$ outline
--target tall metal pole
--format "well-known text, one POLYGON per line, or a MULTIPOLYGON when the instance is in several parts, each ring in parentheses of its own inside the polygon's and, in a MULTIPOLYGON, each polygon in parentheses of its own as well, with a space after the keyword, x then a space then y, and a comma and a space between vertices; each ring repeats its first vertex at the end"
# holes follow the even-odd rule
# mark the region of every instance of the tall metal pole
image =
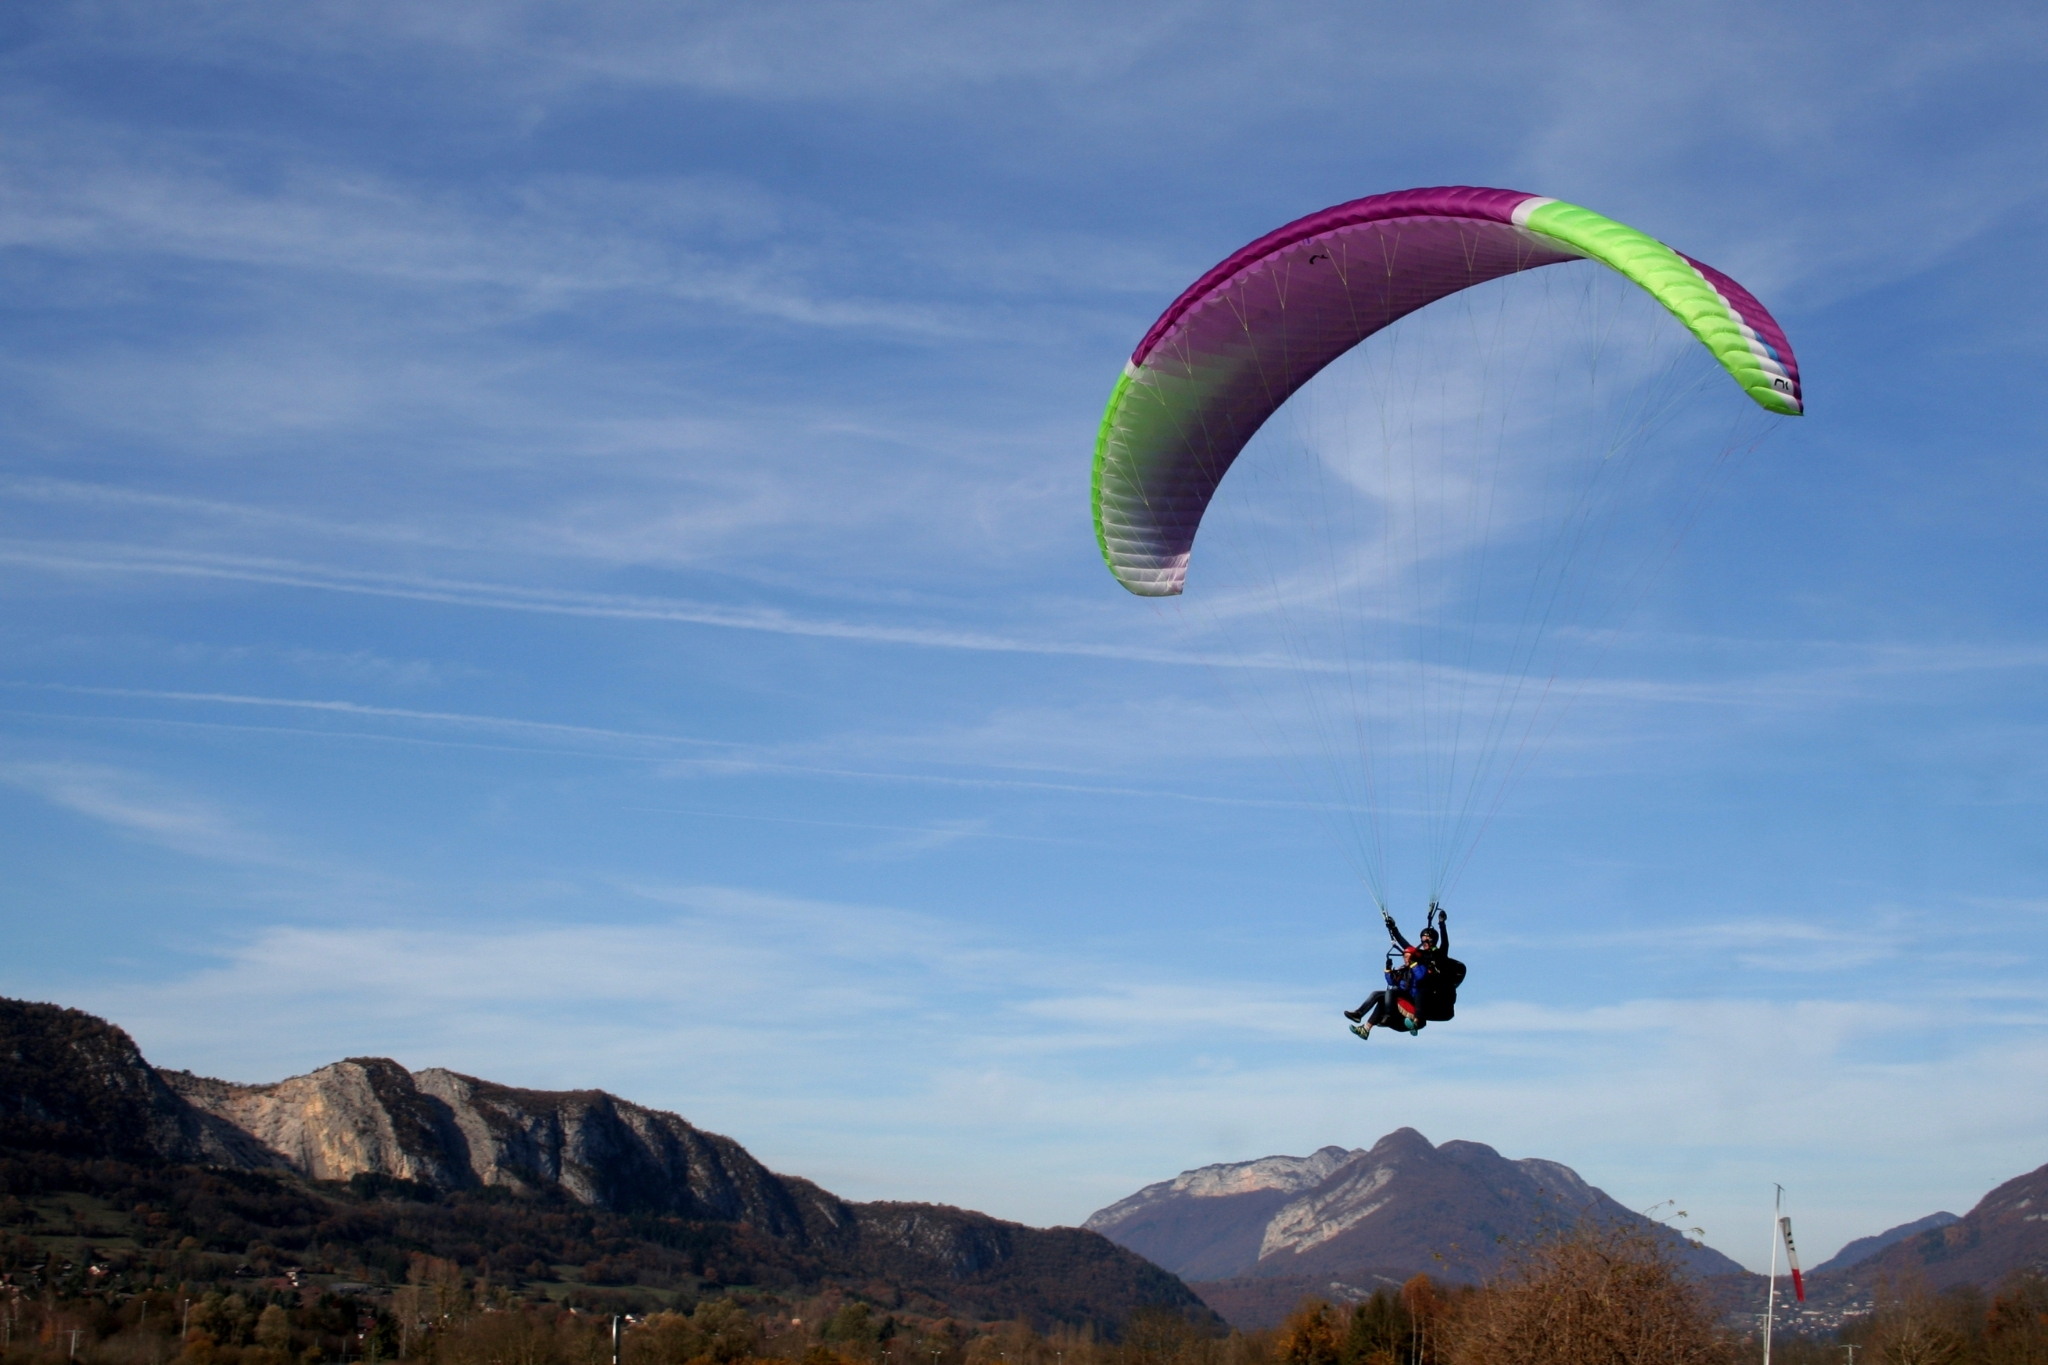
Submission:
POLYGON ((1782 1185, 1774 1185, 1775 1193, 1772 1221, 1772 1234, 1769 1285, 1767 1300, 1766 1329, 1764 1339, 1763 1365, 1770 1365, 1774 1317, 1778 1240, 1780 1233, 1779 1218, 1781 1214, 1783 1189, 1782 1185))
POLYGON ((611 1365, 621 1365, 621 1317, 614 1314, 611 1319, 611 1365))

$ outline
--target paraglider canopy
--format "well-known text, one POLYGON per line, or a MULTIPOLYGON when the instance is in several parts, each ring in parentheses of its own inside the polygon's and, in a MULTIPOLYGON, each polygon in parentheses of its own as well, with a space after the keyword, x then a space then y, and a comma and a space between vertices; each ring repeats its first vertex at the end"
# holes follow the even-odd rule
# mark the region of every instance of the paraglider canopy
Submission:
POLYGON ((1509 788, 1558 723, 1732 464, 1804 404, 1798 365, 1782 328, 1742 284, 1630 227, 1569 203, 1512 190, 1449 186, 1375 195, 1311 214, 1245 245, 1199 278, 1148 328, 1116 383, 1096 441, 1091 500, 1100 551, 1117 581, 1184 626, 1262 746, 1286 768, 1301 806, 1327 822, 1380 906, 1418 890, 1433 903, 1454 884, 1509 788), (1200 590, 1182 597, 1198 528, 1204 540, 1200 590))
POLYGON ((1300 387, 1339 356, 1404 316, 1464 289, 1518 272, 1574 260, 1596 260, 1633 281, 1678 318, 1757 405, 1777 414, 1804 412, 1797 364, 1783 330, 1755 298, 1733 279, 1621 223, 1562 201, 1510 190, 1450 187, 1400 191, 1352 201, 1297 220, 1243 247, 1202 276, 1163 313, 1139 343, 1115 388, 1097 438, 1092 495, 1097 542, 1112 573, 1135 595, 1172 596, 1181 593, 1196 530, 1221 478, 1260 426, 1300 387))

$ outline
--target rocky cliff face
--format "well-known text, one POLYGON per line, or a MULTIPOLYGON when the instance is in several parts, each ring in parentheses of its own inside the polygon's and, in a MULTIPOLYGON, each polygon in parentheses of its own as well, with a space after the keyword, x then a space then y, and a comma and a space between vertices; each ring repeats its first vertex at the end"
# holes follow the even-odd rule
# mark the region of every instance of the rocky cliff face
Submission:
MULTIPOLYGON (((1281 1157, 1203 1168, 1152 1186, 1093 1215, 1085 1225, 1191 1280, 1252 1279, 1349 1283, 1361 1289, 1422 1270, 1453 1279, 1479 1279, 1497 1267, 1506 1247, 1584 1215, 1621 1222, 1645 1222, 1558 1163, 1534 1159, 1509 1161, 1484 1144, 1454 1141, 1438 1146, 1406 1127, 1384 1137, 1368 1151, 1327 1147, 1306 1158, 1281 1157)), ((1690 1246, 1672 1231, 1672 1250, 1698 1275, 1733 1273, 1741 1268, 1718 1252, 1690 1246)))
POLYGON ((1199 1168, 1150 1186, 1092 1215, 1084 1224, 1187 1279, 1220 1279, 1243 1274, 1256 1265, 1273 1223, 1290 1204, 1366 1153, 1328 1146, 1305 1158, 1278 1156, 1253 1161, 1199 1168))
POLYGON ((364 1172, 398 1178, 445 1191, 491 1186, 532 1194, 560 1191, 579 1203, 609 1210, 742 1222, 774 1236, 807 1239, 849 1230, 854 1220, 845 1204, 804 1181, 775 1176, 730 1139, 698 1130, 675 1114, 647 1109, 597 1090, 552 1092, 511 1088, 434 1067, 414 1074, 389 1059, 357 1058, 270 1085, 237 1085, 177 1072, 162 1073, 167 1086, 191 1107, 254 1138, 270 1159, 317 1180, 346 1180, 364 1172))
POLYGON ((243 1086, 173 1070, 158 1073, 168 1088, 193 1109, 243 1133, 262 1149, 266 1164, 286 1167, 317 1180, 344 1180, 369 1171, 444 1189, 465 1183, 442 1149, 439 1114, 427 1108, 404 1069, 385 1059, 353 1059, 272 1085, 243 1086))

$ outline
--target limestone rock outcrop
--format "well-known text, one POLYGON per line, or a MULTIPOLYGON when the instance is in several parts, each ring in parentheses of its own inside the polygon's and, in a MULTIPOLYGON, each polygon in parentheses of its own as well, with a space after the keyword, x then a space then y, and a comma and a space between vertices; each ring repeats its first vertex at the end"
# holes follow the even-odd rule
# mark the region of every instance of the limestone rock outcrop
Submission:
POLYGON ((250 1136, 277 1163, 317 1180, 346 1180, 365 1171, 445 1189, 469 1182, 460 1164, 447 1159, 444 1109, 424 1103, 408 1072, 387 1059, 349 1059, 272 1085, 239 1085, 169 1070, 159 1073, 168 1087, 191 1107, 250 1136))
POLYGON ((317 1180, 347 1180, 362 1174, 381 1175, 445 1191, 492 1186, 533 1194, 558 1191, 589 1207, 745 1223, 771 1235, 807 1239, 851 1228, 853 1217, 842 1202, 804 1181, 774 1175, 729 1138, 703 1132, 675 1114, 645 1108, 597 1090, 541 1091, 507 1087, 436 1067, 413 1073, 388 1058, 353 1058, 272 1084, 238 1085, 179 1072, 162 1073, 168 1088, 197 1111, 254 1139, 269 1159, 317 1180))

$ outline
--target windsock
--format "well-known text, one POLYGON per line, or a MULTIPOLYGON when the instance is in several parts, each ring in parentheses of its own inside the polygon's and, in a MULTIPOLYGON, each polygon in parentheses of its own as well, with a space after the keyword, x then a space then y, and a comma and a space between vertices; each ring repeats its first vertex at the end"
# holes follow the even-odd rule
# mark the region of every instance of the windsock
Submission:
POLYGON ((1785 1242, 1791 1277, 1797 1301, 1803 1303, 1804 1299, 1803 1279, 1795 1248, 1789 1216, 1781 1216, 1779 1222, 1785 1242))

